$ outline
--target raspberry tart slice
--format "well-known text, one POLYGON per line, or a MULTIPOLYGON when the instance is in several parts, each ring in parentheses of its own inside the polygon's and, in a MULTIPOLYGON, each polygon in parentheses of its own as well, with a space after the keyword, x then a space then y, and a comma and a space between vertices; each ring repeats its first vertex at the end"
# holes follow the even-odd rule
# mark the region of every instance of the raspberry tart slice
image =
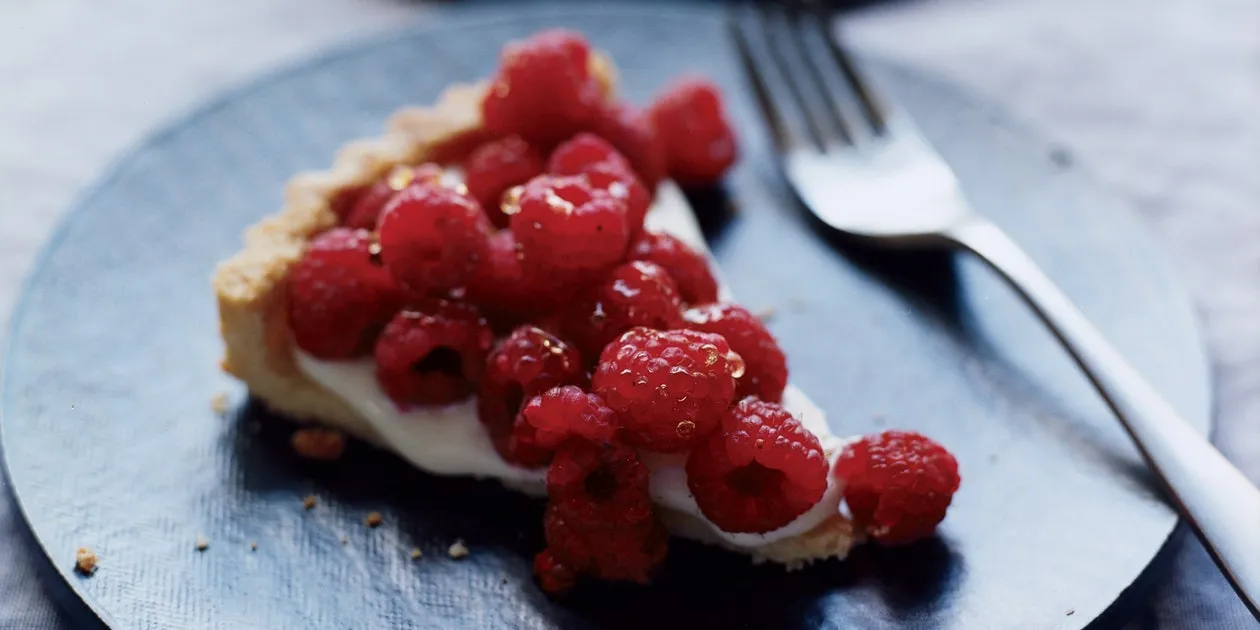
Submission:
POLYGON ((545 539, 533 566, 546 591, 564 591, 582 578, 647 582, 667 559, 670 534, 711 543, 789 568, 844 555, 863 539, 900 545, 932 534, 959 485, 957 462, 943 447, 918 433, 894 432, 845 440, 832 433, 821 411, 788 382, 787 358, 761 320, 725 297, 710 268, 698 227, 675 183, 706 186, 721 176, 737 157, 734 139, 715 86, 695 77, 676 83, 644 112, 615 99, 613 66, 576 33, 552 29, 504 48, 501 67, 490 81, 449 87, 433 106, 404 108, 394 115, 382 137, 348 143, 326 171, 300 174, 289 182, 282 211, 246 231, 244 249, 220 265, 213 278, 226 350, 223 367, 278 413, 339 430, 388 449, 428 473, 496 479, 515 489, 546 498, 545 539))

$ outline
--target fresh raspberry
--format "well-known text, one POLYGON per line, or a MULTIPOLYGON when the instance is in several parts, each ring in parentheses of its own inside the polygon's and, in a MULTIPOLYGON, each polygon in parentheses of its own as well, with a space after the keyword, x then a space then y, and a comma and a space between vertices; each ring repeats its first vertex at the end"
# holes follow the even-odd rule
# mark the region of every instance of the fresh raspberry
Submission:
POLYGON ((375 246, 368 231, 335 228, 316 237, 301 260, 292 267, 286 279, 288 322, 296 343, 305 352, 322 359, 345 359, 369 352, 377 334, 402 303, 403 297, 393 280, 372 254, 375 246))
POLYGON ((398 282, 420 292, 449 289, 461 285, 475 269, 478 260, 485 255, 491 228, 487 219, 475 200, 455 189, 428 184, 410 185, 395 195, 387 205, 379 221, 379 236, 382 258, 386 267, 398 282))
POLYGON ((684 312, 684 328, 722 335, 744 362, 746 371, 739 381, 737 397, 755 396, 766 402, 779 402, 786 384, 788 374, 785 357, 776 340, 759 318, 743 307, 735 304, 725 303, 695 307, 684 312))
POLYGON ((654 190, 658 182, 664 177, 666 169, 666 158, 663 141, 658 139, 651 117, 627 102, 606 103, 599 111, 594 120, 592 131, 612 144, 629 162, 648 190, 654 190))
POLYGON ((484 377, 478 390, 478 414, 504 458, 517 463, 539 465, 547 463, 545 457, 519 457, 514 454, 518 449, 514 441, 518 439, 523 447, 533 446, 532 425, 515 432, 516 419, 524 404, 535 396, 561 385, 580 384, 585 380, 585 370, 578 351, 551 333, 532 326, 523 326, 513 331, 486 359, 484 377))
POLYGON ((475 308, 470 305, 434 299, 422 307, 402 310, 385 326, 375 347, 376 376, 385 391, 400 409, 421 405, 437 405, 453 403, 471 394, 486 366, 486 356, 493 342, 493 333, 475 308))
POLYGON ((606 191, 609 195, 625 202, 627 230, 631 241, 639 237, 643 230, 644 221, 651 205, 652 196, 636 175, 627 167, 612 161, 605 161, 587 166, 583 173, 593 188, 606 191))
POLYGON ((546 164, 546 172, 555 175, 576 175, 584 173, 589 166, 605 162, 612 162, 632 170, 630 162, 608 141, 592 133, 584 132, 574 136, 554 149, 546 164))
POLYGON ((497 329, 508 329, 528 319, 540 309, 541 295, 546 293, 542 282, 536 282, 525 274, 518 245, 511 230, 501 230, 490 237, 485 255, 478 260, 477 265, 465 284, 467 299, 477 305, 497 329))
POLYGON ((665 152, 668 172, 678 182, 685 185, 706 185, 718 180, 737 158, 736 139, 724 111, 721 94, 716 86, 704 79, 688 78, 674 84, 658 97, 650 109, 650 115, 665 152))
POLYGON ((879 434, 867 436, 847 447, 836 462, 835 475, 845 482, 845 500, 856 522, 861 525, 872 539, 887 545, 906 544, 931 535, 944 516, 960 483, 957 460, 943 446, 918 433, 902 431, 886 431, 879 434))
POLYGON ((462 164, 465 182, 470 194, 477 200, 495 226, 506 227, 508 223, 508 216, 502 212, 500 202, 504 192, 514 186, 521 185, 544 171, 544 156, 516 134, 483 144, 473 151, 462 164))
POLYGON ((548 470, 547 481, 549 499, 544 522, 548 548, 556 560, 576 571, 602 579, 646 582, 663 561, 667 550, 667 533, 654 513, 649 488, 649 471, 640 461, 633 448, 614 443, 596 444, 580 440, 570 440, 561 447, 548 470))
POLYGON ((593 188, 585 177, 540 176, 527 183, 519 198, 519 207, 510 219, 511 228, 519 243, 526 272, 550 277, 554 284, 598 276, 615 265, 623 258, 628 240, 625 202, 593 188))
POLYGON ((681 303, 675 283, 664 269, 652 262, 633 261, 618 266, 604 280, 577 299, 567 311, 564 326, 569 337, 575 340, 587 357, 593 361, 603 351, 604 347, 626 331, 637 326, 659 329, 677 328, 681 323, 681 303))
POLYGON ((735 533, 764 533, 783 527, 812 507, 820 500, 828 485, 828 463, 817 438, 780 405, 749 397, 742 400, 727 412, 720 429, 692 451, 686 463, 688 485, 701 511, 707 519, 724 531, 735 533))
POLYGON ((627 223, 632 239, 641 232, 643 221, 651 205, 652 195, 636 173, 628 160, 615 148, 601 137, 588 133, 580 133, 553 150, 547 166, 547 173, 562 175, 585 175, 593 187, 607 191, 613 196, 623 200, 627 207, 627 223))
POLYGON ((573 587, 577 578, 576 572, 568 565, 559 561, 550 550, 545 550, 536 555, 534 562, 534 573, 543 591, 552 594, 559 594, 567 591, 573 587))
POLYGON ((553 28, 538 34, 527 40, 509 43, 500 54, 500 66, 481 105, 485 129, 497 135, 519 134, 528 141, 543 146, 551 145, 569 136, 592 120, 603 97, 598 83, 589 71, 590 46, 580 34, 553 28))
POLYGON ((734 399, 737 378, 744 372, 742 361, 721 336, 687 330, 658 331, 645 328, 632 328, 604 349, 593 378, 593 388, 618 415, 628 440, 639 447, 662 452, 680 452, 697 445, 717 429, 724 413, 734 399))
POLYGON ((718 286, 706 258, 688 245, 670 234, 650 232, 646 232, 630 246, 627 256, 628 260, 641 260, 653 262, 664 268, 675 281, 682 299, 687 304, 695 305, 712 303, 718 299, 718 286))
POLYGON ((530 400, 522 410, 523 419, 534 428, 534 443, 544 448, 557 448, 571 436, 594 442, 607 442, 612 439, 616 428, 615 414, 598 395, 585 392, 580 388, 572 385, 552 388, 530 400))
POLYGON ((397 166, 362 192, 355 201, 344 222, 344 226, 359 229, 375 230, 381 213, 396 193, 413 184, 440 184, 443 173, 442 168, 436 164, 427 163, 419 166, 397 166))

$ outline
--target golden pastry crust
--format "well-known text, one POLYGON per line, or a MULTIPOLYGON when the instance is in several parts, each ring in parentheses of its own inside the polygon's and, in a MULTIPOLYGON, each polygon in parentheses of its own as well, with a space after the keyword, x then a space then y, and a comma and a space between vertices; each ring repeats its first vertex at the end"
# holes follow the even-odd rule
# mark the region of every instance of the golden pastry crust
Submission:
MULTIPOLYGON (((451 85, 431 107, 406 107, 393 114, 380 138, 354 141, 341 148, 329 170, 299 174, 286 185, 284 209, 245 231, 243 249, 219 265, 212 278, 220 315, 220 331, 226 348, 222 369, 243 381, 254 395, 276 411, 300 421, 309 421, 339 429, 366 441, 383 444, 370 425, 347 404, 304 375, 295 364, 293 340, 288 329, 283 281, 289 269, 303 254, 312 236, 337 224, 333 204, 340 193, 370 184, 396 165, 441 160, 476 142, 481 134, 480 101, 487 88, 486 83, 451 85)), ((819 559, 845 556, 856 540, 851 522, 837 514, 807 533, 753 549, 731 547, 760 561, 765 559, 794 567, 819 559)), ((605 58, 596 55, 591 66, 608 93, 612 93, 616 70, 605 58)), ((665 519, 679 533, 686 534, 683 514, 670 514, 665 519)), ((706 538, 697 531, 691 537, 706 538)))

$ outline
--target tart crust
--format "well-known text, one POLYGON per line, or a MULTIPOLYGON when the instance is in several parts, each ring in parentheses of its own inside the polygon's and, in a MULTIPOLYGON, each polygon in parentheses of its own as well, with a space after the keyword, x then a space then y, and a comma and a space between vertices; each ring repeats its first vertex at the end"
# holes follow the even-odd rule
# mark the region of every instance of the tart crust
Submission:
MULTIPOLYGON (((283 281, 291 265, 300 259, 311 237, 337 224, 333 203, 340 193, 370 184, 394 166, 444 160, 461 153, 482 139, 480 102, 488 85, 484 82, 449 86, 431 107, 404 107, 392 115, 381 137, 350 142, 340 149, 330 169, 299 174, 287 183, 282 210, 245 231, 243 249, 219 265, 212 279, 220 316, 220 331, 226 348, 222 368, 245 383, 253 395, 278 412, 296 420, 333 427, 380 446, 386 446, 368 423, 343 401, 304 375, 295 364, 293 339, 288 327, 283 281)), ((772 561, 794 568, 818 559, 845 557, 859 536, 850 521, 838 513, 806 533, 754 548, 721 545, 752 556, 757 561, 772 561)), ((681 513, 666 513, 664 519, 674 533, 712 543, 723 544, 692 517, 681 513)), ((615 89, 615 68, 604 56, 592 57, 592 71, 610 95, 615 89)))

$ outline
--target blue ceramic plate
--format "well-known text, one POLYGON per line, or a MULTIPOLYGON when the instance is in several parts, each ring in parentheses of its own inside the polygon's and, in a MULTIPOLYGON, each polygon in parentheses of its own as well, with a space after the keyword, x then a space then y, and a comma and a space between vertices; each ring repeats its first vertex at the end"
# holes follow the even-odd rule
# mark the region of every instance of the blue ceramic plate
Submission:
MULTIPOLYGON (((39 544, 85 606, 111 628, 328 628, 769 627, 1078 628, 1102 614, 1152 561, 1177 522, 1150 484, 1137 455, 1099 399, 1045 330, 995 277, 970 260, 870 251, 819 233, 780 184, 715 10, 518 9, 440 12, 423 28, 331 53, 233 92, 147 140, 80 199, 34 272, 11 331, 0 406, 6 462, 15 494, 39 544), (592 585, 559 602, 543 597, 530 578, 531 555, 541 547, 540 505, 488 483, 429 478, 383 452, 357 444, 339 464, 304 464, 286 449, 289 424, 270 421, 217 366, 221 350, 208 278, 215 264, 238 249, 241 230, 279 208, 283 183, 294 172, 326 166, 341 143, 377 133, 393 108, 431 101, 445 84, 487 75, 503 42, 558 23, 580 29, 619 60, 626 96, 642 103, 672 75, 696 70, 726 86, 745 156, 728 183, 733 214, 719 195, 696 199, 724 274, 751 309, 776 308, 772 326, 788 352, 795 381, 827 411, 835 431, 848 434, 898 427, 923 430, 954 449, 965 480, 938 538, 896 551, 861 549, 847 563, 827 562, 793 573, 684 541, 673 545, 668 567, 653 586, 592 585), (89 579, 71 573, 77 546, 90 546, 100 554, 100 569, 89 579), (236 409, 225 418, 212 413, 209 400, 227 390, 236 409), (444 552, 457 537, 467 541, 472 556, 452 561, 444 552), (369 531, 361 521, 373 509, 384 513, 384 526, 369 531), (321 502, 308 512, 300 499, 310 493, 321 502), (203 553, 193 549, 199 533, 211 543, 203 553)), ((876 70, 955 168, 972 202, 1010 231, 1186 417, 1208 429, 1208 374, 1190 307, 1161 252, 1126 210, 1033 136, 984 103, 915 71, 875 64, 876 70)))

